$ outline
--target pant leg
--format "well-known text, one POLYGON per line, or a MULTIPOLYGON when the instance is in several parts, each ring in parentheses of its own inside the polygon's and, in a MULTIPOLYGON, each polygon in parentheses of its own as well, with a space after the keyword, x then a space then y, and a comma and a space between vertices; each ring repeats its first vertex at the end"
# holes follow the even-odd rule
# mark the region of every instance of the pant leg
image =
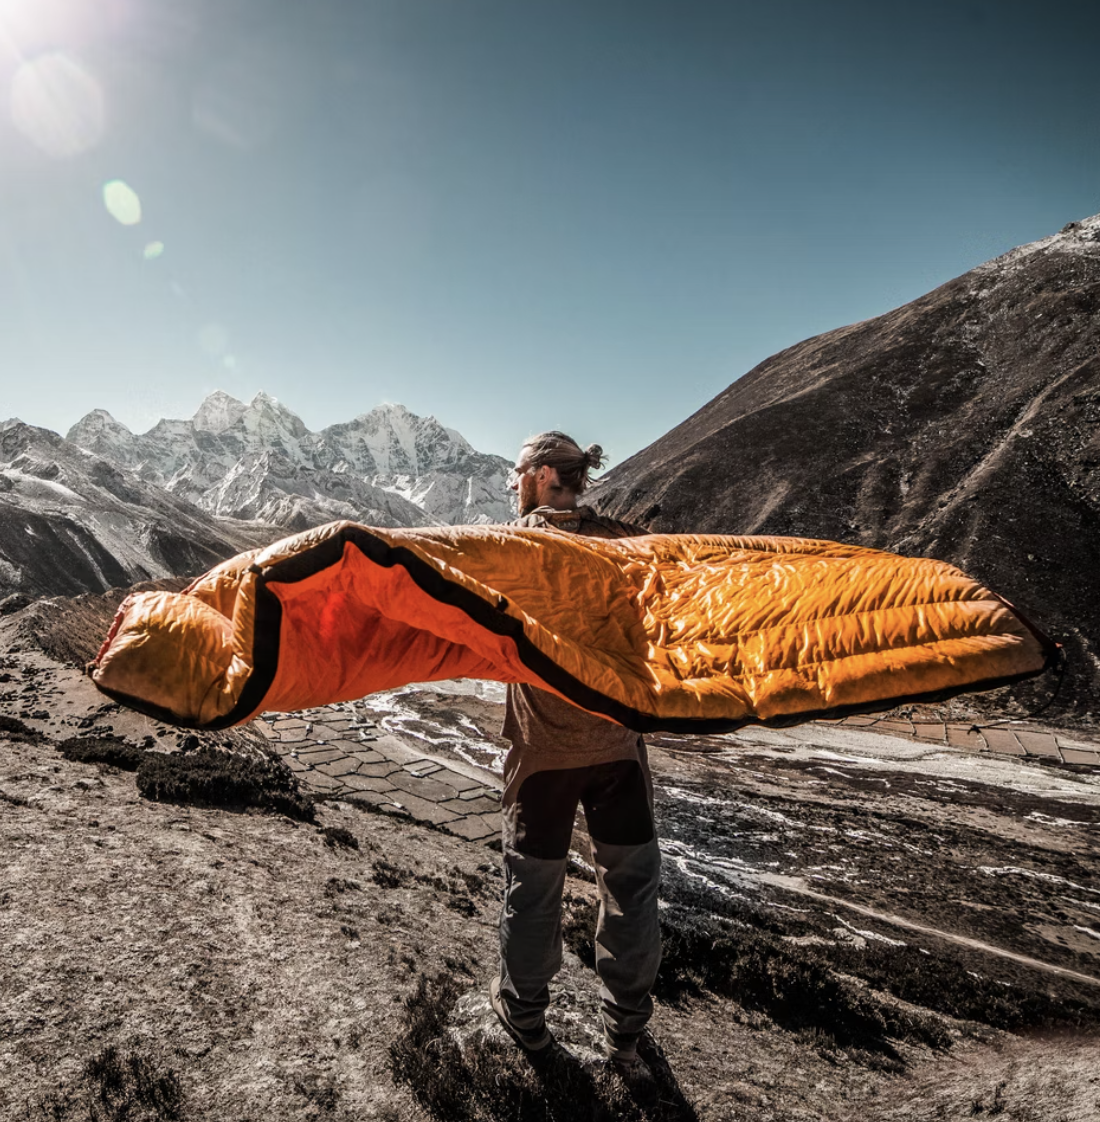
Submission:
POLYGON ((630 760, 590 770, 598 773, 582 795, 592 843, 593 863, 596 871, 600 901, 596 935, 596 969, 601 981, 600 995, 604 1027, 611 1042, 617 1046, 636 1039, 650 1019, 653 1008, 651 993, 661 960, 661 946, 658 901, 660 873, 660 851, 653 824, 651 785, 643 758, 642 766, 630 760))
POLYGON ((501 978, 500 993, 511 1022, 521 1030, 539 1029, 549 1002, 549 983, 562 965, 561 901, 566 874, 568 853, 579 796, 576 770, 534 773, 524 781, 513 804, 503 807, 503 851, 505 878, 504 899, 500 923, 501 978))

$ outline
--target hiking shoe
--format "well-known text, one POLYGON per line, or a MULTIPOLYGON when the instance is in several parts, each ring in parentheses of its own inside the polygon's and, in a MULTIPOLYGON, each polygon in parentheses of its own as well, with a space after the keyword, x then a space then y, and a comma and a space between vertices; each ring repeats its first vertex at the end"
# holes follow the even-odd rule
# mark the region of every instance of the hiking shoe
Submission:
POLYGON ((608 1058, 607 1065, 633 1093, 648 1096, 654 1094, 657 1088, 656 1076, 645 1060, 635 1053, 632 1057, 622 1058, 608 1058))
POLYGON ((503 1028, 516 1043, 527 1052, 532 1053, 541 1052, 550 1046, 554 1038, 544 1023, 537 1029, 527 1030, 516 1027, 509 1020, 506 1009, 500 994, 500 976, 495 976, 490 983, 489 992, 490 1003, 503 1028))
POLYGON ((638 1050, 639 1036, 613 1035, 605 1029, 603 1046, 605 1055, 611 1064, 627 1066, 638 1061, 638 1050))
POLYGON ((639 1090, 656 1084, 656 1075, 637 1051, 641 1036, 618 1036, 614 1038, 605 1029, 604 1048, 608 1067, 621 1077, 628 1086, 639 1090))

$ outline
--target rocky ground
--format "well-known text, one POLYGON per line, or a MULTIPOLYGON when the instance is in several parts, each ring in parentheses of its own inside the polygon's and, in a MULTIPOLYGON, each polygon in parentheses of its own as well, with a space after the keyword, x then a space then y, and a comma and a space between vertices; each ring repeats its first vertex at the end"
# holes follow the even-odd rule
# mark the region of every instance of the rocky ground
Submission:
POLYGON ((76 667, 103 622, 83 601, 0 620, 0 1120, 260 1120, 602 1118, 795 1120, 975 1118, 1091 1122, 1100 1116, 1100 736, 1017 725, 937 726, 933 713, 705 738, 654 738, 652 749, 663 850, 665 953, 648 1053, 655 1084, 627 1087, 593 1062, 594 986, 589 945, 594 896, 580 831, 567 895, 566 962, 549 1019, 563 1048, 533 1066, 494 1027, 482 995, 492 970, 500 882, 493 803, 501 750, 497 687, 459 683, 404 690, 318 713, 276 715, 230 735, 195 737, 119 709, 97 694, 76 667), (220 807, 194 776, 212 757, 235 760, 236 808, 220 807), (284 814, 244 805, 274 791, 284 814))

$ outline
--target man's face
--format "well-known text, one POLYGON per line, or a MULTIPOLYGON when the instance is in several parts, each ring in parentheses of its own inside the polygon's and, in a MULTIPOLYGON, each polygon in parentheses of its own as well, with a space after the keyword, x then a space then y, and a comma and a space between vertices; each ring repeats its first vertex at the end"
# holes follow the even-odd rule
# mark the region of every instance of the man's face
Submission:
POLYGON ((530 465, 527 459, 527 449, 523 448, 517 460, 511 478, 510 486, 517 496, 517 504, 518 512, 521 517, 530 513, 540 505, 537 479, 538 471, 530 465))

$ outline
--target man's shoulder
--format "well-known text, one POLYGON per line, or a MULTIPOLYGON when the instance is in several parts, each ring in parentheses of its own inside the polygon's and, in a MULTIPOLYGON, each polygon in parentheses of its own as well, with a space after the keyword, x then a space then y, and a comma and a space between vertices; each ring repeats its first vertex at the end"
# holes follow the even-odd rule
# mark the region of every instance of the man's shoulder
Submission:
POLYGON ((615 519, 599 513, 589 506, 581 506, 561 511, 551 507, 540 507, 511 523, 519 527, 554 529, 586 536, 606 538, 619 538, 645 535, 649 532, 642 527, 615 519))

